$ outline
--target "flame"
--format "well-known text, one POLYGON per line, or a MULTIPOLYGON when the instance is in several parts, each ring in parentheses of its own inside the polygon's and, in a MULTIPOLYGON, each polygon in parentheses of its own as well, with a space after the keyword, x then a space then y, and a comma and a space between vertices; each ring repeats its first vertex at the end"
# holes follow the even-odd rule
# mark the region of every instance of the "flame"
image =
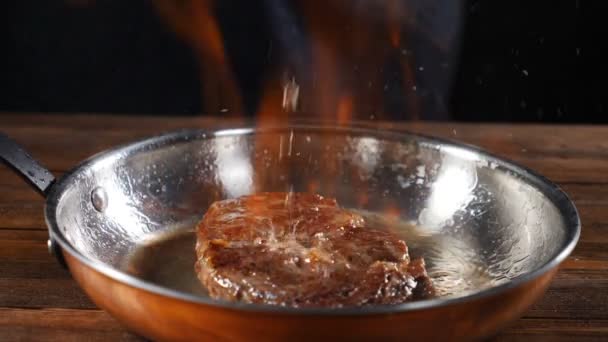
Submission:
POLYGON ((381 2, 358 3, 330 0, 326 2, 308 1, 301 0, 297 2, 305 18, 311 39, 312 59, 312 69, 316 78, 308 101, 311 105, 311 110, 327 117, 333 115, 337 122, 342 122, 345 106, 348 102, 344 99, 350 97, 350 112, 347 121, 357 118, 384 118, 386 114, 395 114, 412 119, 419 119, 420 105, 418 99, 416 79, 413 66, 415 62, 411 53, 407 54, 408 40, 404 32, 404 21, 411 16, 406 2, 399 0, 389 0, 381 2), (397 85, 388 83, 384 68, 389 62, 397 58, 401 75, 400 88, 404 90, 403 97, 407 99, 407 107, 395 109, 402 113, 388 113, 385 102, 387 92, 397 85), (383 20, 371 19, 375 14, 366 15, 367 7, 357 8, 357 6, 365 6, 382 9, 383 20))
POLYGON ((367 206, 369 202, 369 196, 367 192, 365 191, 359 191, 357 195, 357 205, 359 208, 363 208, 367 206))
POLYGON ((386 15, 388 19, 388 29, 391 45, 393 48, 398 49, 401 47, 401 33, 402 25, 399 16, 400 13, 403 13, 402 6, 401 8, 402 2, 398 0, 391 0, 387 2, 386 10, 387 10, 386 15))
MULTIPOLYGON (((382 119, 387 107, 385 94, 390 88, 382 69, 388 62, 398 56, 401 78, 401 86, 404 90, 403 97, 407 99, 407 108, 397 108, 403 113, 389 113, 415 120, 419 118, 421 107, 416 79, 413 56, 408 50, 409 41, 404 28, 412 24, 435 46, 444 51, 450 48, 449 37, 453 36, 454 30, 437 31, 435 22, 425 23, 430 15, 434 15, 439 11, 437 2, 419 2, 403 0, 359 1, 329 0, 325 1, 295 0, 284 2, 278 1, 259 4, 274 10, 278 17, 275 31, 280 31, 283 44, 290 44, 289 39, 294 37, 294 44, 303 44, 301 36, 309 36, 308 49, 294 49, 299 55, 310 49, 310 57, 298 56, 299 61, 310 59, 310 63, 290 65, 296 68, 305 68, 295 73, 311 75, 311 80, 304 80, 293 77, 281 82, 272 81, 268 83, 283 90, 283 97, 277 102, 276 91, 267 86, 255 115, 266 117, 258 123, 285 121, 285 117, 282 112, 292 113, 302 112, 308 115, 319 115, 325 118, 333 118, 340 123, 351 121, 357 117, 382 119), (305 34, 295 35, 288 33, 297 16, 285 13, 291 10, 302 14, 305 34), (280 118, 268 120, 271 114, 280 118), (418 17, 418 13, 425 13, 427 17, 418 17)), ((203 107, 205 114, 242 115, 244 109, 243 100, 224 46, 224 38, 214 8, 215 2, 211 0, 152 0, 162 19, 174 30, 176 34, 191 45, 200 61, 203 107)), ((446 9, 445 19, 452 24, 459 13, 458 4, 441 5, 446 9)), ((96 0, 66 0, 66 4, 82 7, 95 4, 96 0)))
POLYGON ((400 219, 401 211, 396 203, 390 203, 384 208, 383 212, 383 216, 391 219, 396 220, 400 219))
POLYGON ((310 193, 318 193, 320 190, 320 185, 318 181, 316 180, 310 180, 308 183, 307 187, 307 191, 310 193))
POLYGON ((257 112, 256 119, 258 127, 272 126, 285 123, 288 119, 289 115, 289 111, 285 110, 283 105, 286 101, 290 104, 293 99, 290 94, 288 88, 292 86, 285 83, 281 84, 281 82, 271 81, 266 84, 257 112))
POLYGON ((161 16, 177 34, 191 45, 198 56, 200 61, 202 86, 202 96, 204 103, 204 109, 207 114, 229 111, 231 113, 242 113, 242 100, 230 64, 227 59, 223 41, 223 36, 213 12, 212 1, 208 0, 173 1, 167 0, 154 0, 157 9, 161 16))
MULTIPOLYGON (((268 72, 255 117, 258 128, 286 125, 290 119, 300 115, 319 116, 343 125, 360 118, 383 119, 387 109, 387 94, 397 83, 408 106, 399 109, 398 116, 418 119, 420 110, 413 55, 408 52, 408 37, 404 28, 404 20, 412 18, 407 4, 400 0, 388 0, 381 2, 356 2, 336 0, 319 1, 293 0, 288 6, 304 16, 300 28, 308 39, 300 39, 300 35, 281 35, 283 44, 289 44, 289 38, 295 36, 293 44, 307 44, 293 50, 299 54, 296 59, 301 63, 290 64, 289 60, 277 64, 268 72), (389 83, 385 65, 394 65, 398 76, 389 83), (368 10, 375 14, 369 15, 368 10)), ((215 113, 229 107, 232 113, 243 113, 242 99, 224 45, 224 38, 215 14, 212 0, 186 0, 182 1, 154 0, 160 14, 179 36, 191 45, 200 60, 203 98, 206 114, 215 113)), ((289 178, 293 173, 294 163, 288 161, 298 138, 286 132, 276 141, 276 135, 262 134, 256 135, 255 150, 261 157, 251 160, 255 171, 254 191, 260 189, 260 184, 278 184, 277 178, 289 178)), ((305 185, 310 192, 322 191, 327 196, 338 190, 335 184, 326 184, 325 179, 334 179, 341 172, 350 172, 353 185, 359 190, 355 200, 361 207, 369 205, 368 181, 359 177, 362 171, 358 165, 348 166, 350 170, 340 170, 344 166, 339 161, 333 160, 323 165, 318 181, 305 185)), ((327 135, 318 142, 321 146, 331 145, 333 137, 327 135)), ((283 25, 290 25, 291 16, 281 16, 279 22, 283 25)), ((291 27, 279 27, 287 31, 291 27)))
MULTIPOLYGON (((277 77, 267 82, 259 105, 256 111, 258 125, 273 124, 284 122, 291 116, 301 113, 331 118, 343 125, 357 117, 382 119, 386 109, 386 96, 389 86, 381 68, 398 55, 401 77, 401 87, 407 100, 407 108, 397 109, 405 112, 400 114, 415 119, 419 117, 420 104, 418 98, 412 55, 403 54, 408 43, 403 31, 404 20, 411 17, 406 3, 401 0, 389 0, 378 3, 357 2, 330 0, 324 2, 301 0, 289 2, 297 12, 303 14, 303 29, 310 38, 305 51, 310 51, 309 62, 301 73, 308 74, 311 78, 306 80, 293 76, 286 78, 280 65, 274 72, 277 77), (372 19, 376 16, 383 16, 384 20, 372 19)), ((228 110, 232 113, 243 113, 242 99, 223 43, 223 35, 213 9, 213 0, 188 0, 182 1, 154 0, 159 13, 178 35, 191 44, 200 59, 203 101, 206 114, 228 110)), ((281 27, 276 29, 287 30, 291 27, 281 27)), ((296 49, 300 54, 305 49, 296 49)))
POLYGON ((353 101, 351 96, 346 95, 341 97, 338 102, 337 115, 337 120, 338 124, 346 124, 350 122, 352 117, 353 109, 353 101))
POLYGON ((404 95, 408 101, 408 112, 411 118, 415 120, 419 118, 419 109, 418 97, 416 94, 417 89, 414 72, 412 68, 412 63, 410 62, 407 49, 402 50, 402 46, 407 44, 406 40, 403 36, 402 21, 407 12, 403 7, 403 1, 397 0, 392 0, 387 2, 387 10, 388 34, 393 50, 399 57, 399 63, 402 73, 402 85, 406 92, 404 95))
POLYGON ((312 65, 313 79, 310 94, 307 98, 309 111, 314 112, 326 118, 332 118, 339 123, 346 123, 351 119, 354 105, 352 84, 348 84, 343 78, 345 72, 343 62, 349 56, 360 55, 360 51, 355 51, 361 46, 353 41, 355 34, 348 36, 344 31, 342 25, 357 28, 356 24, 348 13, 336 10, 333 2, 325 3, 314 1, 302 1, 298 3, 304 15, 311 40, 312 65))

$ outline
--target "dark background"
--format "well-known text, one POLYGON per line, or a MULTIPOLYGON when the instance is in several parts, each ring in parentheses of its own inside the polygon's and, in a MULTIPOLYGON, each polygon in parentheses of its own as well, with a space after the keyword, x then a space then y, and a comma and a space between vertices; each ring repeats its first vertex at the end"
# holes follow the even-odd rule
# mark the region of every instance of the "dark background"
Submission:
MULTIPOLYGON (((74 1, 68 6, 65 1, 3 1, 0 28, 0 81, 0 112, 98 112, 136 114, 165 114, 196 115, 201 112, 200 83, 197 61, 188 45, 177 39, 162 21, 149 1, 99 1, 87 6, 82 5, 85 1, 74 1)), ((443 119, 473 121, 608 122, 605 77, 607 53, 603 51, 608 42, 603 34, 607 6, 601 1, 584 0, 542 1, 504 1, 478 0, 466 2, 461 48, 449 99, 448 115, 443 119)), ((253 103, 258 95, 265 68, 269 62, 267 58, 271 33, 261 8, 256 1, 241 1, 237 5, 225 5, 218 10, 222 27, 225 32, 227 49, 248 102, 253 103)))

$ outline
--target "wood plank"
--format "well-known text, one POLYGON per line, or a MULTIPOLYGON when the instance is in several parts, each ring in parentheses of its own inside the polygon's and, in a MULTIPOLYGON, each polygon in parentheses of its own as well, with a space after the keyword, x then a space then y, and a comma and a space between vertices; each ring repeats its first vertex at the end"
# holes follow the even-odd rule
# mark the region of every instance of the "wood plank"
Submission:
POLYGON ((70 273, 60 265, 54 258, 49 255, 47 260, 15 260, 2 258, 3 262, 0 265, 0 278, 6 279, 29 280, 36 280, 45 281, 51 279, 72 279, 70 273))
POLYGON ((103 130, 111 130, 116 131, 136 129, 142 131, 158 131, 159 129, 176 130, 191 127, 214 127, 220 125, 228 125, 243 124, 247 121, 242 118, 238 118, 222 116, 221 119, 222 122, 218 122, 219 117, 205 116, 196 116, 198 117, 176 115, 156 116, 111 114, 95 113, 65 114, 55 113, 51 114, 45 113, 12 113, 0 112, 0 127, 7 130, 14 128, 28 127, 47 128, 70 128, 80 130, 92 130, 96 131, 103 130))
POLYGON ((0 307, 31 308, 76 308, 80 309, 84 308, 91 309, 96 307, 79 287, 77 283, 71 279, 32 279, 8 278, 0 277, 0 307))
MULTIPOLYGON (((473 138, 480 137, 484 140, 498 141, 502 139, 517 141, 522 136, 531 137, 540 141, 549 140, 555 142, 557 146, 565 139, 583 136, 591 138, 580 142, 586 146, 595 146, 604 143, 602 139, 608 127, 599 125, 562 125, 556 124, 460 123, 448 122, 440 123, 416 121, 398 122, 386 122, 374 120, 364 122, 360 121, 356 124, 368 124, 417 132, 422 131, 433 132, 441 136, 464 137, 473 138)), ((208 127, 218 125, 218 117, 207 116, 199 116, 195 117, 175 115, 157 116, 136 116, 115 114, 85 113, 77 114, 15 113, 0 112, 0 125, 5 129, 26 127, 51 128, 71 128, 81 130, 111 130, 115 131, 126 130, 157 130, 162 127, 171 130, 187 127, 208 127)), ((235 125, 253 121, 240 118, 228 118, 221 116, 221 124, 235 125)))
MULTIPOLYGON (((608 144, 603 138, 608 132, 608 128, 587 126, 577 130, 564 126, 471 125, 433 124, 403 124, 398 126, 413 131, 462 141, 482 147, 502 157, 506 157, 531 168, 558 182, 595 182, 608 183, 608 144), (456 128, 457 134, 452 133, 456 128)), ((180 127, 205 127, 209 121, 183 120, 166 120, 170 125, 149 126, 141 123, 147 119, 141 118, 139 124, 130 118, 123 126, 121 118, 114 123, 123 128, 111 130, 91 127, 87 130, 69 126, 36 126, 30 127, 12 126, 2 127, 4 131, 26 147, 37 158, 50 168, 56 170, 68 170, 84 159, 105 149, 180 127)))
POLYGON ((0 202, 0 228, 37 229, 35 230, 46 229, 46 223, 44 217, 44 201, 38 201, 34 202, 28 201, 18 201, 14 202, 0 202))
POLYGON ((604 319, 608 320, 608 312, 605 311, 608 306, 608 301, 605 294, 608 293, 608 286, 605 284, 595 284, 590 287, 568 286, 556 279, 552 284, 543 298, 533 305, 524 315, 525 317, 534 318, 590 319, 604 319))
MULTIPOLYGON (((608 127, 596 125, 540 125, 464 123, 396 122, 369 121, 364 124, 387 128, 418 132, 459 140, 476 141, 485 141, 497 145, 504 144, 520 148, 511 150, 529 149, 531 153, 538 147, 559 152, 565 150, 586 153, 590 151, 605 153, 608 142, 603 141, 608 127), (574 145, 565 144, 574 141, 574 145)), ((123 131, 156 132, 196 127, 200 128, 237 125, 247 124, 246 120, 222 118, 219 122, 217 118, 205 116, 197 117, 163 116, 139 116, 94 114, 80 115, 57 115, 37 114, 33 115, 0 113, 0 125, 4 131, 10 132, 14 129, 30 128, 55 129, 69 129, 81 131, 123 131)), ((249 119, 249 124, 254 123, 249 119)))
MULTIPOLYGON (((17 201, 44 201, 44 197, 40 194, 22 178, 13 171, 0 164, 0 203, 3 203, 17 201)), ((61 176, 64 172, 51 171, 56 178, 61 176)))
POLYGON ((74 341, 143 341, 145 340, 127 331, 123 327, 106 313, 98 310, 49 309, 35 310, 29 310, 9 308, 0 308, 0 341, 31 341, 38 340, 63 342, 74 341))
POLYGON ((560 319, 531 319, 527 318, 518 320, 509 328, 493 339, 493 341, 520 341, 524 340, 541 341, 606 341, 608 334, 608 320, 578 320, 574 319, 570 320, 560 319))
POLYGON ((11 229, 0 230, 0 260, 15 261, 21 261, 44 262, 48 261, 49 252, 48 254, 47 244, 48 234, 46 230, 23 230, 19 229, 15 230, 11 229))
POLYGON ((61 267, 53 256, 49 254, 45 243, 49 234, 45 231, 11 230, 0 230, 0 307, 28 307, 32 308, 45 307, 84 308, 95 308, 95 306, 72 278, 69 272, 61 267))
POLYGON ((558 273, 544 297, 531 308, 525 315, 527 317, 548 318, 557 319, 608 319, 608 295, 608 268, 596 270, 584 268, 580 269, 574 269, 562 268, 558 273))
POLYGON ((560 183, 560 185, 563 189, 577 205, 582 205, 603 206, 608 205, 608 184, 587 184, 565 183, 560 183))
POLYGON ((37 128, 33 129, 29 128, 18 128, 11 130, 4 130, 8 135, 21 145, 37 160, 45 167, 51 170, 59 170, 64 171, 72 169, 79 163, 93 155, 110 148, 134 141, 149 136, 146 132, 132 131, 123 132, 107 131, 93 132, 74 130, 67 128, 37 128))

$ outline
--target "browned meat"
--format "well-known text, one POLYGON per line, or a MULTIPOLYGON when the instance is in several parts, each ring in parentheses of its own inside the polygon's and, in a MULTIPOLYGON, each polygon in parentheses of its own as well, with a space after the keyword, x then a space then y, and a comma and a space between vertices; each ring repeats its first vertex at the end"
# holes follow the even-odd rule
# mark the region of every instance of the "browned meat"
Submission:
POLYGON ((367 228, 362 216, 339 207, 335 200, 311 194, 263 193, 217 202, 212 205, 198 226, 196 253, 197 257, 196 270, 199 278, 213 298, 228 300, 299 307, 334 307, 379 304, 395 304, 432 295, 432 290, 422 259, 410 260, 405 242, 389 232, 367 228))

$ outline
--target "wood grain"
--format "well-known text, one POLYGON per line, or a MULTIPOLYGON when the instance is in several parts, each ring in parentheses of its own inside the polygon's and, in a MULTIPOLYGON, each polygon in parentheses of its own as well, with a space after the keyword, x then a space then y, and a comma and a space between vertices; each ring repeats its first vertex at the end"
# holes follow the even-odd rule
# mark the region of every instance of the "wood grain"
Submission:
MULTIPOLYGON (((444 124, 403 124, 398 127, 406 130, 464 142, 482 147, 493 153, 513 160, 537 171, 558 182, 608 183, 608 143, 603 137, 606 132, 601 127, 581 126, 574 130, 569 126, 482 125, 444 124)), ((208 119, 174 118, 170 120, 153 117, 148 118, 116 117, 101 119, 96 116, 60 116, 52 119, 34 116, 37 120, 28 121, 27 125, 19 124, 20 118, 9 115, 0 118, 0 125, 5 133, 24 145, 32 154, 51 170, 60 171, 67 171, 84 159, 106 149, 164 132, 188 128, 205 128, 226 126, 226 123, 218 124, 208 119)), ((396 125, 386 125, 393 129, 396 125)))
POLYGON ((543 341, 605 341, 608 333, 608 321, 604 320, 554 319, 535 319, 523 318, 518 321, 509 329, 493 340, 498 341, 520 341, 524 340, 543 341))
MULTIPOLYGON (((580 242, 570 258, 564 263, 545 296, 529 310, 523 318, 493 339, 499 341, 517 341, 528 339, 537 341, 606 340, 608 336, 608 138, 608 126, 575 126, 432 124, 400 124, 401 129, 453 139, 480 146, 494 153, 523 164, 558 182, 574 200, 580 212, 583 226, 580 242)), ((44 200, 16 176, 5 168, 0 167, 0 341, 24 340, 101 341, 137 341, 141 339, 129 333, 106 313, 98 310, 71 278, 70 274, 59 266, 46 250, 47 233, 43 215, 44 200)), ((108 148, 159 133, 184 128, 204 128, 219 124, 215 119, 77 115, 7 114, 0 116, 0 129, 26 147, 32 154, 59 176, 87 157, 108 148)))
POLYGON ((8 308, 0 308, 0 341, 30 341, 37 340, 66 342, 67 341, 142 341, 144 340, 126 331, 113 319, 107 314, 99 310, 49 309, 32 310, 8 308))

